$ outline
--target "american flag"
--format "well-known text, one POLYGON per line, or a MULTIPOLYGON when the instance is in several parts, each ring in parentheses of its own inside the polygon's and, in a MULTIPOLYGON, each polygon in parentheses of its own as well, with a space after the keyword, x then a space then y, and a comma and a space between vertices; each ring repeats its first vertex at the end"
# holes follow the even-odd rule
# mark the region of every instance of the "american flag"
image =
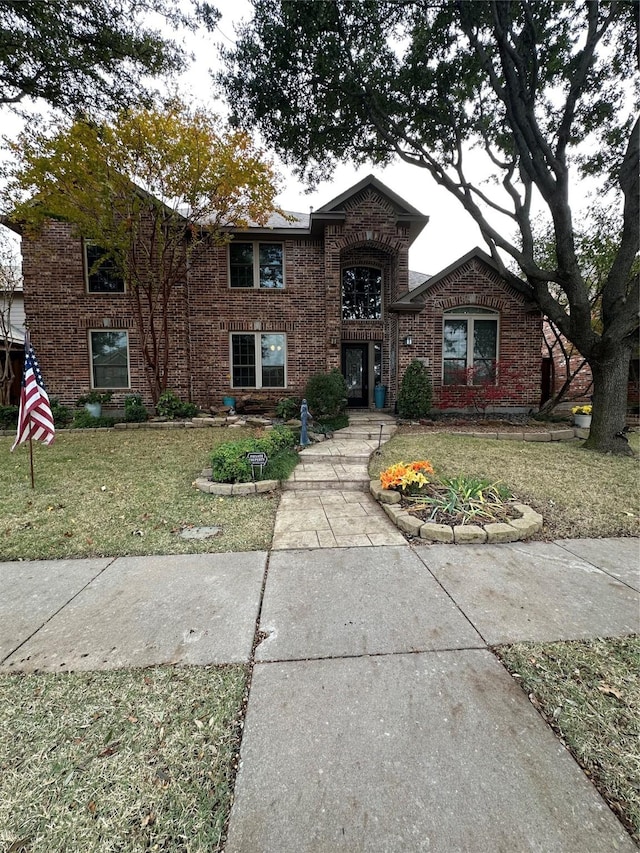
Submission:
POLYGON ((25 344, 25 358, 20 401, 17 435, 11 451, 28 439, 39 440, 48 446, 53 440, 55 431, 49 398, 45 388, 41 372, 33 347, 29 342, 25 344))

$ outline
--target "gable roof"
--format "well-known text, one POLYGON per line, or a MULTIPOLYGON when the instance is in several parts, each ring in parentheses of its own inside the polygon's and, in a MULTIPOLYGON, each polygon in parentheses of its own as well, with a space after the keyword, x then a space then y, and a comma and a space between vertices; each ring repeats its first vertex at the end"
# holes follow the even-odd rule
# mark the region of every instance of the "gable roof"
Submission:
POLYGON ((395 212, 398 224, 408 224, 410 241, 412 243, 428 222, 429 217, 421 213, 380 181, 373 175, 369 175, 318 209, 307 214, 285 211, 286 217, 276 213, 271 215, 264 227, 251 223, 247 229, 228 228, 224 230, 239 234, 251 232, 255 234, 280 233, 291 235, 320 235, 325 225, 341 223, 345 220, 347 202, 366 189, 371 189, 390 202, 395 212))
POLYGON ((338 215, 340 219, 344 218, 347 202, 366 189, 370 189, 376 192, 390 202, 396 213, 398 224, 408 224, 410 243, 414 241, 429 221, 429 217, 419 211, 384 184, 372 174, 370 174, 311 214, 312 219, 323 219, 338 215))
POLYGON ((415 288, 408 291, 389 307, 393 310, 418 310, 422 305, 421 296, 428 290, 437 284, 457 269, 473 259, 481 261, 504 279, 512 287, 529 299, 533 298, 533 290, 527 283, 515 275, 509 272, 504 273, 494 259, 478 247, 471 250, 438 273, 428 278, 415 288))

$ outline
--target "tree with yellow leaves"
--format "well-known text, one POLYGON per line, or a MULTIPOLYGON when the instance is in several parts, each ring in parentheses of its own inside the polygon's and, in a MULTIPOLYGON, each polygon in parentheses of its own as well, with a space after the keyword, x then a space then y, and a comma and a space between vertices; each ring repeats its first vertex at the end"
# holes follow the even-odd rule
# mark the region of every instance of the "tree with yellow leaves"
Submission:
POLYGON ((96 123, 84 118, 71 123, 61 118, 42 132, 31 125, 14 141, 5 140, 15 159, 4 169, 3 205, 10 219, 27 232, 39 229, 50 218, 70 221, 78 235, 100 247, 101 252, 91 272, 105 264, 124 279, 139 334, 150 389, 155 403, 167 386, 171 299, 177 284, 185 281, 190 256, 205 240, 224 242, 228 237, 225 228, 246 226, 250 221, 262 225, 275 208, 276 179, 272 164, 244 132, 223 129, 215 116, 203 109, 191 110, 175 99, 160 109, 137 108, 120 112, 112 122, 96 123))

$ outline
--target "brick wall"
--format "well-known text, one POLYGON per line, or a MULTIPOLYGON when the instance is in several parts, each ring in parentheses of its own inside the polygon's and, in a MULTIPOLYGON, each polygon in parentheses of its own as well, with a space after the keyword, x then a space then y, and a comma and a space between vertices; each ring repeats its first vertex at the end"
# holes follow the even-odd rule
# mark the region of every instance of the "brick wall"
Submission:
POLYGON ((499 386, 504 392, 491 404, 495 407, 516 408, 538 408, 540 402, 541 382, 541 316, 538 310, 526 302, 526 297, 506 282, 490 267, 479 259, 473 257, 423 292, 424 308, 419 314, 399 314, 398 370, 400 380, 408 364, 415 358, 427 359, 431 370, 435 407, 462 408, 467 393, 463 386, 442 386, 442 343, 444 310, 470 305, 499 311, 498 361, 509 368, 502 374, 499 386), (413 338, 413 346, 407 346, 402 342, 409 333, 413 338))
MULTIPOLYGON (((33 341, 50 395, 57 397, 66 405, 73 405, 76 399, 91 387, 89 336, 91 330, 127 330, 129 339, 130 388, 116 391, 111 404, 122 407, 125 395, 135 392, 142 394, 145 405, 152 406, 152 401, 129 293, 104 294, 86 292, 83 245, 67 222, 50 221, 38 236, 24 236, 22 243, 25 311, 33 341)), ((172 319, 169 367, 169 384, 182 398, 188 394, 187 346, 184 285, 175 287, 169 314, 172 319)))
MULTIPOLYGON (((525 304, 525 298, 476 258, 455 270, 426 291, 424 309, 418 314, 397 314, 387 310, 408 288, 409 226, 398 222, 397 210, 383 197, 369 187, 349 199, 344 206, 344 221, 325 225, 323 236, 268 235, 267 242, 284 241, 285 286, 282 290, 228 288, 228 247, 209 242, 200 245, 190 259, 188 282, 175 288, 169 312, 171 324, 169 384, 182 399, 191 399, 202 407, 219 406, 224 396, 259 399, 268 407, 284 396, 301 396, 309 376, 341 365, 341 341, 382 342, 382 382, 389 387, 388 404, 395 402, 397 383, 413 356, 430 359, 437 405, 441 378, 443 309, 473 303, 500 311, 500 360, 517 360, 524 391, 507 386, 501 405, 537 407, 540 396, 541 325, 539 312, 525 304), (287 388, 255 390, 231 388, 230 335, 235 332, 278 332, 287 335, 287 388), (342 321, 341 300, 342 269, 352 265, 374 266, 382 271, 382 319, 342 321), (411 331, 415 344, 408 348, 401 341, 411 331)), ((148 408, 152 404, 129 294, 90 294, 86 292, 82 244, 67 223, 51 222, 38 237, 23 239, 25 307, 44 375, 53 396, 70 405, 91 386, 88 335, 90 329, 127 329, 129 336, 131 388, 114 394, 114 404, 120 406, 126 393, 140 392, 148 408)), ((237 239, 260 239, 249 232, 237 239)))

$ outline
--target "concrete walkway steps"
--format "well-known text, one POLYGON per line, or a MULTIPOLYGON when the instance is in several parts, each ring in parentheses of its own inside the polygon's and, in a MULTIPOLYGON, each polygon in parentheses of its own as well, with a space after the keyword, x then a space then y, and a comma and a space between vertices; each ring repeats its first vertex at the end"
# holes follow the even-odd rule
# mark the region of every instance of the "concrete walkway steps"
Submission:
POLYGON ((290 477, 282 486, 283 492, 277 512, 272 549, 277 551, 299 548, 365 547, 384 545, 400 545, 405 543, 404 537, 369 494, 368 458, 396 431, 395 420, 385 412, 349 412, 349 427, 334 432, 333 437, 323 442, 313 444, 300 452, 301 460, 290 477))
POLYGON ((333 490, 338 488, 344 491, 367 491, 369 483, 368 470, 368 462, 371 454, 390 438, 396 429, 395 419, 383 412, 367 412, 349 412, 349 426, 334 433, 332 438, 320 443, 313 444, 301 451, 300 456, 301 460, 290 478, 283 485, 284 491, 325 490, 333 490))

